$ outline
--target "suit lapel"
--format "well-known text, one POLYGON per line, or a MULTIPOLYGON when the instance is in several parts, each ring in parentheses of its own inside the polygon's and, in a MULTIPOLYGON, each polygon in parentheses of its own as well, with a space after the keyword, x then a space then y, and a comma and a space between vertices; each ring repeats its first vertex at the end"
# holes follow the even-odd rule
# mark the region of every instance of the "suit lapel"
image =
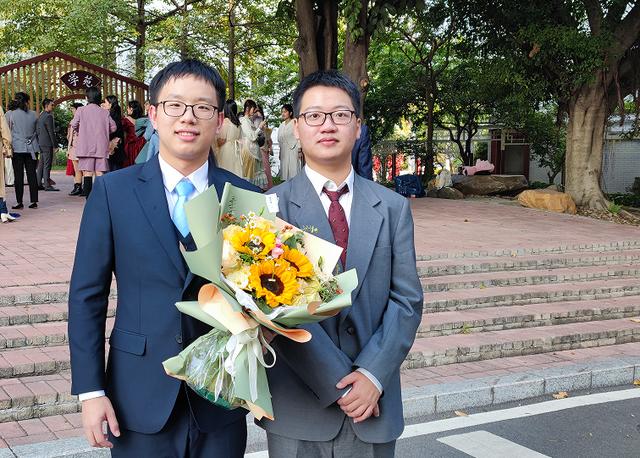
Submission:
POLYGON ((136 186, 135 191, 140 203, 141 207, 162 247, 173 264, 184 279, 187 273, 180 251, 173 222, 170 217, 158 157, 156 156, 143 165, 138 177, 139 181, 136 186))
MULTIPOLYGON (((354 303, 358 295, 369 266, 383 220, 382 215, 374 208, 381 202, 375 195, 367 191, 368 182, 355 174, 350 221, 349 236, 346 263, 346 270, 355 268, 358 275, 358 285, 352 293, 352 299, 354 303)), ((352 307, 348 307, 340 313, 340 324, 349 314, 352 307)))
POLYGON ((290 223, 302 229, 306 226, 311 226, 319 230, 315 235, 325 240, 335 243, 334 237, 324 209, 321 202, 305 172, 301 170, 291 181, 291 196, 290 200, 291 208, 290 223))

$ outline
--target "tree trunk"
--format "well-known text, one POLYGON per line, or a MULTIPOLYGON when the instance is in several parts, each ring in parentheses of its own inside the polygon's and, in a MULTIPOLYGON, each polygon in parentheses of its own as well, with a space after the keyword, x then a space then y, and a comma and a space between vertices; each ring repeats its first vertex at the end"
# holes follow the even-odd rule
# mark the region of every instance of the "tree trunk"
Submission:
POLYGON ((426 180, 430 180, 432 178, 434 171, 434 165, 435 151, 433 139, 434 135, 434 119, 435 97, 435 92, 432 84, 430 88, 428 88, 426 92, 427 112, 426 150, 425 164, 425 176, 426 180))
POLYGON ((608 210, 608 203, 601 190, 600 186, 603 152, 604 133, 608 111, 606 96, 603 83, 603 73, 599 71, 594 82, 584 86, 574 93, 568 105, 569 120, 567 129, 566 152, 566 190, 572 197, 577 205, 602 210, 608 210))
POLYGON ((229 8, 228 12, 229 30, 228 53, 228 84, 229 92, 228 99, 235 100, 235 34, 235 0, 229 0, 229 8))
POLYGON ((179 44, 179 52, 181 60, 184 60, 190 57, 188 42, 189 23, 188 10, 188 4, 186 0, 185 1, 182 10, 181 34, 179 44))
POLYGON ((353 39, 354 31, 348 27, 346 33, 346 38, 344 56, 343 69, 346 75, 350 77, 358 86, 361 92, 360 109, 361 114, 364 104, 364 100, 369 84, 369 80, 367 68, 367 60, 369 48, 370 37, 370 33, 368 29, 368 0, 360 0, 361 4, 358 19, 357 25, 363 32, 357 39, 353 39))
POLYGON ((135 27, 136 31, 135 48, 135 75, 138 80, 144 81, 146 60, 145 57, 146 34, 145 9, 145 0, 137 0, 137 14, 135 27))
POLYGON ((337 68, 338 41, 338 27, 337 23, 338 15, 338 2, 334 0, 321 0, 321 5, 322 19, 317 33, 316 42, 319 48, 317 52, 319 63, 319 67, 323 69, 333 69, 337 68))
POLYGON ((316 38, 316 18, 313 10, 314 0, 295 0, 295 7, 296 23, 298 31, 298 37, 295 42, 294 47, 298 55, 299 59, 301 78, 319 70, 319 61, 317 53, 316 38))

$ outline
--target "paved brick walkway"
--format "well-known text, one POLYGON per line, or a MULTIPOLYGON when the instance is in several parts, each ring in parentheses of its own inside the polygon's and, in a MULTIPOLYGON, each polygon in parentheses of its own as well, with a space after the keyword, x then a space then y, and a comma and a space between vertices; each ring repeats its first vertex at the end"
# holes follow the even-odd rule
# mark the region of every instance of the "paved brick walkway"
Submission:
MULTIPOLYGON (((63 299, 73 262, 74 250, 84 199, 66 196, 72 187, 72 179, 57 171, 53 176, 62 191, 55 193, 40 192, 40 209, 23 209, 20 222, 0 225, 0 303, 13 304, 0 311, 1 326, 5 326, 0 335, 0 361, 0 411, 17 409, 38 418, 29 417, 22 420, 0 419, 0 449, 82 435, 75 399, 69 395, 68 351, 65 345, 51 347, 41 346, 51 339, 64 342, 66 338, 64 326, 60 322, 65 310, 63 299), (36 413, 50 405, 53 399, 57 403, 58 411, 36 413)), ((619 256, 615 253, 595 254, 603 257, 600 264, 586 260, 589 254, 583 254, 579 265, 568 264, 549 273, 534 273, 543 285, 527 287, 531 295, 538 289, 549 293, 566 288, 569 283, 549 285, 551 277, 574 281, 573 289, 580 290, 582 281, 609 277, 607 284, 625 287, 637 275, 635 249, 640 250, 640 230, 636 227, 618 225, 577 216, 555 214, 526 209, 498 199, 479 199, 460 201, 417 199, 412 201, 416 230, 416 250, 424 258, 447 256, 449 261, 420 262, 434 269, 458 264, 471 267, 505 261, 489 255, 503 250, 521 250, 516 261, 527 263, 529 250, 631 241, 632 248, 625 253, 630 262, 607 268, 605 256, 619 256), (456 255, 487 252, 481 260, 466 259, 452 262, 456 255)), ((631 342, 613 346, 595 347, 417 368, 403 372, 402 381, 406 389, 522 373, 523 368, 538 370, 606 360, 612 357, 640 356, 640 342, 631 342)), ((475 298, 492 295, 493 287, 477 286, 485 281, 503 284, 500 293, 517 292, 521 283, 533 284, 529 274, 518 272, 483 273, 479 272, 458 280, 444 273, 423 280, 425 287, 433 287, 435 291, 427 293, 427 301, 475 298), (454 282, 458 283, 462 289, 447 292, 454 282)), ((454 308, 425 320, 425 333, 429 327, 450 329, 472 317, 480 327, 500 324, 503 316, 510 323, 517 321, 517 316, 531 315, 537 320, 548 320, 556 311, 570 318, 583 311, 582 303, 574 302, 556 306, 552 303, 526 306, 513 315, 505 309, 481 310, 464 316, 454 308)), ((414 350, 433 351, 455 349, 448 341, 471 341, 478 345, 494 333, 433 337, 423 350, 420 346, 424 339, 419 339, 414 350), (442 350, 434 345, 443 341, 442 350)), ((597 310, 637 314, 638 305, 622 298, 605 300, 597 310)), ((576 328, 606 328, 611 322, 579 324, 576 328)), ((547 261, 572 259, 573 254, 545 255, 547 261)), ((544 335, 558 333, 550 328, 534 328, 530 333, 544 335)), ((9 205, 15 204, 13 189, 7 188, 9 205)))

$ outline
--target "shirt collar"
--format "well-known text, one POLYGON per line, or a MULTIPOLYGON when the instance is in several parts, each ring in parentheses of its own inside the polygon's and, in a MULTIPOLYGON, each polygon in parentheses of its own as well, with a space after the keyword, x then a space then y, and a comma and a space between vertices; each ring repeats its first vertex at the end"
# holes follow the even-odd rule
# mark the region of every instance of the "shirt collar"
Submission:
MULTIPOLYGON (((161 155, 158 155, 160 168, 162 173, 164 186, 169 193, 173 193, 178 182, 185 178, 181 173, 164 160, 161 155)), ((199 194, 206 190, 208 186, 208 159, 202 166, 190 174, 186 178, 189 179, 196 189, 197 193, 199 194)))
POLYGON ((314 189, 317 195, 321 196, 324 187, 331 191, 337 191, 341 189, 346 185, 351 192, 353 190, 354 174, 354 170, 352 166, 349 173, 343 182, 339 186, 335 183, 309 167, 306 164, 304 170, 314 189))

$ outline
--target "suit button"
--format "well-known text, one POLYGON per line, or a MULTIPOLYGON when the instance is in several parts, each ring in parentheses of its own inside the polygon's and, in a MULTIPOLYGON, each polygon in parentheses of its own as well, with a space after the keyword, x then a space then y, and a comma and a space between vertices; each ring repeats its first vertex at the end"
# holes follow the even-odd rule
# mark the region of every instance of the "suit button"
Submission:
POLYGON ((179 334, 175 336, 175 340, 178 344, 182 344, 183 341, 182 336, 183 335, 179 334))
POLYGON ((355 328, 353 326, 349 326, 346 331, 350 335, 354 335, 355 333, 355 328))

